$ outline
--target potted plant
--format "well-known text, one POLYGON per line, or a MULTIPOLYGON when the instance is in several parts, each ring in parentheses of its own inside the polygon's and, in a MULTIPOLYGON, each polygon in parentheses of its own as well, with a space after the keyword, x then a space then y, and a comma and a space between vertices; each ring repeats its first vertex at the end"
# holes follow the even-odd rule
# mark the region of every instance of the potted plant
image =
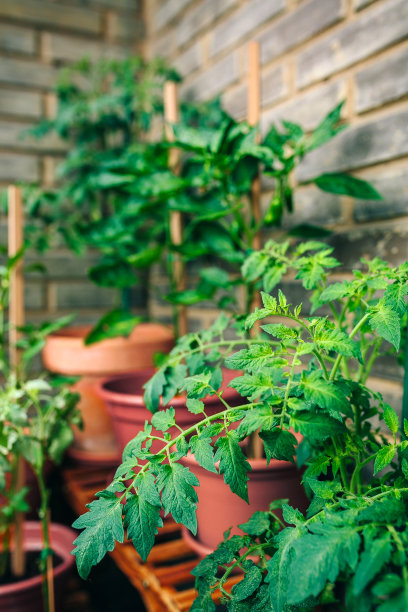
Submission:
MULTIPOLYGON (((152 454, 149 450, 153 441, 150 424, 129 444, 112 483, 74 524, 85 529, 76 541, 77 566, 83 577, 127 533, 143 559, 147 557, 161 520, 161 508, 195 533, 198 479, 181 461, 191 451, 206 471, 218 469, 233 492, 246 499, 249 464, 239 443, 249 433, 260 428, 267 460, 293 461, 295 453, 306 471, 302 477, 312 501, 306 515, 274 499, 270 511, 258 512, 242 526, 246 535, 229 538, 195 570, 199 597, 194 609, 213 609, 211 589, 219 585, 230 608, 244 610, 256 605, 280 610, 299 609, 321 603, 334 610, 337 604, 353 611, 365 600, 369 611, 375 604, 405 609, 407 593, 405 581, 406 479, 406 435, 398 436, 398 419, 393 409, 366 385, 375 359, 390 345, 399 348, 401 319, 406 308, 408 264, 393 268, 377 258, 363 263, 366 269, 354 271, 352 280, 330 284, 330 272, 338 264, 327 245, 311 242, 289 249, 289 245, 270 242, 263 252, 268 261, 264 271, 292 267, 304 286, 315 310, 330 303, 333 316, 303 316, 301 304, 293 308, 280 290, 276 298, 263 292, 263 307, 254 311, 244 322, 247 329, 269 317, 275 322, 264 325, 262 335, 231 340, 226 332, 227 321, 223 315, 211 329, 181 339, 162 368, 162 387, 171 384, 179 366, 192 368, 183 383, 190 410, 203 415, 200 423, 169 435, 175 423, 173 409, 158 411, 152 424, 161 431, 162 452, 152 454), (242 405, 231 407, 219 391, 219 363, 244 372, 230 383, 242 395, 242 405), (208 393, 218 395, 224 409, 218 414, 205 415, 201 398, 208 393), (236 566, 245 572, 244 580, 229 595, 222 586, 236 566), (98 555, 89 550, 89 540, 98 541, 98 555), (291 429, 305 437, 296 452, 297 441, 291 429), (226 571, 221 579, 215 578, 220 564, 226 571), (373 464, 374 476, 364 473, 364 467, 373 464), (283 520, 273 509, 283 504, 283 520), (373 580, 381 570, 382 576, 378 587, 373 580), (198 355, 201 361, 199 374, 195 370, 198 355), (389 434, 380 428, 383 421, 389 434), (109 521, 109 534, 103 527, 109 521)), ((157 402, 162 390, 156 379, 148 390, 157 402)))
POLYGON ((0 273, 0 295, 2 316, 0 320, 0 359, 4 380, 0 393, 0 544, 1 553, 0 574, 0 609, 37 612, 54 610, 54 590, 56 603, 60 605, 64 582, 72 567, 71 552, 73 532, 70 528, 50 522, 50 492, 46 484, 47 466, 50 462, 59 463, 65 450, 73 440, 71 425, 81 422, 76 407, 78 396, 60 386, 61 380, 53 386, 42 377, 35 378, 28 376, 28 368, 32 359, 40 350, 46 334, 67 321, 42 325, 37 329, 28 325, 18 344, 21 354, 18 366, 10 366, 7 348, 7 328, 4 316, 7 310, 10 273, 22 255, 21 251, 14 257, 9 258, 0 273), (19 515, 29 509, 25 499, 29 488, 20 484, 18 475, 23 469, 26 462, 36 478, 40 499, 38 513, 40 521, 25 521, 22 528, 24 554, 20 549, 16 535, 20 522, 19 515), (10 562, 11 557, 20 554, 19 568, 10 562), (24 569, 24 555, 28 559, 24 569))
MULTIPOLYGON (((203 301, 214 300, 218 307, 247 316, 256 295, 256 271, 261 268, 260 253, 249 258, 256 237, 269 226, 278 224, 285 209, 293 211, 292 173, 305 154, 334 137, 344 126, 340 121, 341 103, 326 116, 312 133, 308 134, 297 124, 284 122, 282 131, 272 127, 261 144, 257 144, 257 129, 222 112, 218 121, 210 125, 196 117, 194 122, 184 120, 173 126, 175 137, 173 145, 183 152, 177 185, 173 182, 174 192, 161 191, 157 180, 155 209, 165 202, 169 210, 181 212, 184 218, 183 243, 177 247, 167 239, 162 255, 168 271, 170 292, 164 297, 175 306, 190 307, 203 301), (268 208, 261 217, 257 218, 251 205, 251 185, 258 172, 261 163, 263 175, 274 178, 276 191, 268 208), (172 276, 172 261, 175 253, 182 258, 184 265, 199 266, 200 273, 198 282, 180 291, 172 276), (245 299, 238 300, 237 296, 242 288, 245 299)), ((149 415, 144 407, 143 385, 153 372, 147 371, 105 379, 100 386, 100 392, 110 410, 122 452, 128 441, 140 431, 149 415)), ((317 176, 313 181, 321 190, 358 197, 379 199, 379 195, 369 184, 349 175, 334 174, 317 176)), ((176 387, 172 386, 163 396, 163 405, 173 398, 176 387)), ((175 405, 181 408, 184 404, 183 398, 178 398, 175 405)), ((150 411, 153 405, 148 400, 147 406, 150 411)), ((185 418, 193 419, 185 410, 185 418)))
POLYGON ((53 372, 82 376, 74 388, 81 393, 80 407, 84 421, 84 433, 76 431, 75 443, 70 452, 79 460, 94 463, 111 463, 118 455, 110 421, 103 403, 93 389, 102 376, 153 365, 153 356, 156 351, 166 351, 173 345, 173 332, 167 327, 154 322, 146 323, 131 311, 131 289, 143 281, 149 266, 160 257, 165 221, 162 210, 151 197, 160 180, 161 190, 171 192, 177 179, 169 175, 167 167, 167 152, 147 140, 146 135, 153 118, 161 111, 161 86, 165 78, 176 77, 159 59, 147 63, 139 57, 122 60, 83 61, 62 71, 56 89, 58 104, 56 118, 40 123, 33 132, 38 138, 52 131, 71 147, 65 159, 58 167, 59 189, 32 189, 29 205, 30 216, 41 220, 45 231, 36 245, 40 249, 46 248, 56 233, 63 237, 65 244, 78 255, 89 249, 100 256, 88 272, 91 282, 118 290, 118 307, 106 314, 92 330, 89 326, 71 327, 49 336, 43 354, 44 365, 53 372))

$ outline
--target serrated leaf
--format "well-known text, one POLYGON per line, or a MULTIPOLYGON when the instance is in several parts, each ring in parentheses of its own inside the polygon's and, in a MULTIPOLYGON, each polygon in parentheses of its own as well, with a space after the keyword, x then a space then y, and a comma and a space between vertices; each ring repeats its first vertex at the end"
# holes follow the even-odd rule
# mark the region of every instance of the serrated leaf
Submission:
POLYGON ((294 414, 291 415, 290 424, 291 427, 312 441, 320 442, 330 437, 345 433, 346 429, 343 423, 329 416, 329 415, 298 411, 294 414))
POLYGON ((188 468, 177 463, 158 465, 157 487, 161 493, 161 500, 167 516, 170 512, 176 522, 185 525, 195 535, 197 528, 196 514, 197 496, 194 486, 199 486, 199 482, 197 478, 188 468))
POLYGON ((186 378, 181 388, 186 391, 188 396, 194 399, 199 399, 204 397, 210 393, 214 393, 211 387, 212 372, 205 372, 203 373, 192 376, 186 378))
POLYGON ((314 533, 305 535, 296 541, 294 545, 295 553, 295 558, 291 566, 291 574, 288 603, 293 604, 300 604, 309 597, 319 595, 325 586, 327 581, 334 583, 342 569, 346 567, 354 568, 358 559, 358 552, 360 545, 360 536, 353 527, 335 527, 328 529, 321 529, 322 533, 314 533))
POLYGON ((132 495, 127 501, 124 508, 124 524, 127 531, 128 538, 131 539, 135 548, 140 555, 145 562, 155 541, 155 536, 158 532, 158 528, 163 527, 163 522, 160 516, 161 503, 159 498, 159 505, 153 505, 143 494, 140 490, 138 495, 132 495))
POLYGON ((254 251, 251 255, 247 257, 241 269, 242 275, 246 282, 251 282, 262 276, 265 270, 266 266, 268 262, 268 256, 261 251, 254 251))
POLYGON ((400 319, 396 311, 386 304, 384 300, 380 300, 376 306, 370 309, 370 315, 369 322, 371 329, 377 332, 383 338, 391 343, 398 351, 400 343, 400 319))
POLYGON ((247 487, 248 473, 252 468, 246 459, 239 445, 236 437, 232 432, 228 432, 225 436, 217 439, 216 443, 217 449, 215 457, 215 461, 219 461, 219 472, 224 475, 224 481, 230 487, 232 492, 236 494, 243 499, 248 502, 248 494, 247 487))
POLYGON ((261 291, 261 297, 264 308, 265 308, 272 314, 276 311, 277 303, 276 298, 275 298, 267 293, 261 291))
POLYGON ((164 409, 160 410, 153 415, 151 419, 151 424, 152 422, 153 427, 159 431, 166 431, 175 425, 175 412, 174 408, 170 407, 169 409, 164 409))
POLYGON ((247 561, 245 565, 245 572, 243 580, 239 582, 232 587, 231 593, 235 600, 241 601, 249 597, 257 590, 260 585, 262 581, 262 573, 260 569, 251 561, 247 561))
POLYGON ((259 536, 264 533, 269 529, 270 525, 270 516, 268 512, 256 511, 250 518, 248 521, 237 526, 245 533, 252 536, 259 536))
POLYGON ((306 400, 328 411, 333 416, 338 419, 343 407, 348 401, 346 397, 339 387, 337 387, 333 381, 327 381, 322 377, 322 373, 318 370, 308 373, 303 373, 300 385, 306 400))
POLYGON ((397 281, 387 287, 384 293, 384 298, 386 305, 390 307, 394 310, 400 315, 401 315, 405 312, 406 308, 405 296, 408 294, 408 284, 404 282, 399 282, 397 281))
POLYGON ((398 432, 399 426, 399 420, 397 415, 393 408, 388 404, 384 404, 383 413, 384 420, 387 426, 394 435, 398 432))
POLYGON ((374 468, 374 474, 385 468, 386 466, 390 464, 394 457, 396 452, 396 450, 394 446, 389 445, 384 447, 378 451, 375 459, 374 468))
POLYGON ((268 573, 265 581, 269 584, 269 591, 274 612, 285 612, 287 609, 287 602, 294 542, 300 537, 301 533, 297 528, 285 528, 274 540, 274 544, 278 545, 278 550, 268 562, 268 573))
POLYGON ((313 340, 319 350, 323 350, 327 353, 334 351, 341 355, 349 357, 354 357, 362 362, 361 352, 358 344, 348 337, 345 333, 338 329, 334 328, 322 327, 316 331, 313 340))
POLYGON ((201 401, 197 399, 191 398, 186 399, 186 404, 188 411, 194 414, 199 414, 204 412, 204 403, 201 401))
POLYGON ((257 372, 252 374, 246 374, 236 378, 231 381, 228 386, 234 388, 240 395, 254 399, 259 396, 272 390, 275 386, 275 373, 271 372, 257 372))
POLYGON ((102 491, 97 499, 88 504, 89 511, 80 516, 73 524, 73 527, 77 529, 84 529, 74 542, 76 546, 72 553, 76 558, 76 562, 79 575, 84 579, 88 577, 91 567, 99 563, 108 551, 113 550, 117 542, 123 543, 124 539, 124 531, 122 521, 122 505, 119 498, 112 492, 102 491))
POLYGON ((274 367, 276 361, 275 350, 267 343, 252 345, 248 349, 243 349, 227 357, 225 361, 225 366, 230 369, 235 370, 245 370, 249 372, 254 372, 263 370, 269 367, 274 367))
POLYGON ((278 285, 284 275, 285 275, 287 270, 287 266, 279 262, 274 262, 273 266, 268 266, 266 270, 263 275, 263 282, 264 290, 269 293, 278 285))
POLYGON ((326 500, 331 499, 339 492, 343 489, 340 483, 336 481, 328 481, 326 480, 320 481, 316 479, 310 478, 307 481, 307 483, 310 487, 316 496, 326 500))
POLYGON ((238 434, 240 437, 249 435, 259 429, 270 430, 276 423, 276 418, 273 412, 272 406, 262 404, 262 405, 254 407, 250 410, 246 412, 245 416, 238 429, 238 434))
POLYGON ((297 338, 297 334, 296 330, 287 326, 283 324, 268 324, 263 326, 262 325, 262 330, 271 335, 281 340, 292 340, 297 338))
POLYGON ((194 455, 200 466, 207 470, 211 472, 217 473, 215 466, 214 456, 214 452, 213 448, 211 444, 211 438, 204 436, 194 436, 190 439, 191 451, 194 455))
POLYGON ((322 304, 332 301, 340 299, 344 297, 349 293, 352 286, 348 281, 345 281, 341 283, 334 283, 326 287, 318 297, 318 302, 322 304))
POLYGON ((143 398, 145 404, 147 408, 150 412, 154 413, 158 410, 161 396, 163 392, 164 388, 166 384, 166 379, 163 372, 160 368, 143 386, 145 390, 143 398))
POLYGON ((353 594, 358 597, 361 594, 368 584, 380 571, 390 558, 392 549, 389 532, 379 537, 365 541, 365 548, 362 554, 353 579, 353 594))
POLYGON ((291 433, 277 427, 270 431, 263 431, 259 434, 264 443, 264 447, 268 465, 271 459, 284 460, 294 463, 295 448, 297 445, 296 437, 291 433))

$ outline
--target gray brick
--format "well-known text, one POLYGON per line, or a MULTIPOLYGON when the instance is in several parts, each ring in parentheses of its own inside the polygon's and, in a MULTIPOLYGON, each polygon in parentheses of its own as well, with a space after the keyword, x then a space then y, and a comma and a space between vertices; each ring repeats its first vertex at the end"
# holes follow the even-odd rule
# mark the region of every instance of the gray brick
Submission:
POLYGON ((357 112, 363 112, 392 101, 397 100, 408 93, 408 49, 403 49, 382 60, 376 60, 374 64, 359 71, 356 75, 356 108, 357 112))
POLYGON ((408 37, 408 2, 404 0, 389 0, 373 6, 370 10, 362 12, 356 20, 351 22, 343 28, 325 38, 300 54, 296 62, 297 76, 297 85, 301 88, 313 82, 318 81, 340 70, 350 66, 384 48, 408 37))
MULTIPOLYGON (((218 0, 204 0, 191 11, 186 14, 181 20, 177 28, 177 40, 180 46, 186 44, 189 40, 193 40, 199 32, 210 26, 216 20, 228 10, 237 4, 237 0, 224 0, 221 2, 218 0)), ((274 2, 277 0, 268 0, 268 2, 274 2)), ((224 32, 226 35, 226 27, 224 32)))
POLYGON ((186 76, 201 66, 203 61, 202 46, 200 41, 192 46, 178 57, 173 63, 174 66, 180 74, 184 77, 186 76))
POLYGON ((261 83, 261 106, 264 106, 275 103, 285 97, 288 93, 285 78, 283 66, 279 66, 266 72, 262 72, 261 83))
POLYGON ((0 153, 0 181, 37 181, 40 179, 39 164, 36 157, 27 155, 6 153, 0 153))
POLYGON ((110 308, 115 304, 116 298, 116 291, 107 288, 97 287, 89 283, 65 283, 57 285, 57 304, 59 309, 94 308, 110 308))
POLYGON ((345 81, 341 80, 332 83, 320 85, 319 87, 309 92, 301 94, 280 106, 262 114, 261 121, 261 129, 265 133, 271 124, 281 121, 282 119, 297 122, 306 130, 313 130, 328 112, 346 96, 346 86, 345 81))
POLYGON ((158 56, 163 57, 168 57, 168 58, 172 56, 176 46, 175 34, 175 30, 171 29, 167 34, 167 32, 159 35, 156 40, 153 40, 150 45, 149 53, 149 57, 154 57, 158 56))
POLYGON ((377 256, 393 265, 398 265, 408 260, 408 225, 400 220, 386 226, 362 227, 344 232, 338 232, 330 237, 328 241, 334 248, 334 255, 343 265, 339 271, 343 270, 362 269, 361 258, 370 258, 377 256))
POLYGON ((54 151, 59 152, 67 150, 67 145, 62 141, 53 133, 45 136, 45 138, 37 139, 26 134, 25 131, 31 127, 29 124, 12 121, 4 121, 0 120, 0 147, 4 148, 9 147, 42 151, 54 151))
POLYGON ((229 113, 234 117, 238 119, 242 119, 246 117, 247 111, 247 99, 248 93, 247 85, 243 84, 238 86, 222 95, 222 104, 225 109, 229 113))
POLYGON ((183 11, 191 4, 193 0, 162 0, 155 13, 153 22, 152 27, 153 27, 153 31, 157 31, 169 24, 183 11))
POLYGON ((286 7, 286 0, 252 0, 235 12, 227 19, 222 22, 213 30, 211 39, 210 54, 214 55, 232 45, 236 45, 237 41, 247 35, 255 29, 280 13, 286 7))
POLYGON ((342 212, 341 201, 339 197, 332 194, 324 193, 314 186, 298 188, 295 192, 294 203, 294 213, 289 213, 285 212, 282 222, 283 228, 291 228, 303 223, 319 226, 328 226, 338 224, 342 219, 342 212))
POLYGON ((45 297, 44 286, 38 283, 28 283, 26 282, 24 286, 24 302, 26 310, 37 310, 45 308, 45 297))
POLYGON ((102 22, 102 16, 98 11, 58 4, 45 0, 1 0, 0 5, 0 17, 5 18, 16 19, 42 26, 50 25, 54 27, 62 27, 66 29, 89 32, 95 34, 101 32, 102 22))
POLYGON ((238 77, 238 67, 236 55, 232 54, 227 56, 218 62, 205 72, 189 82, 181 86, 181 95, 186 99, 194 99, 198 100, 205 99, 209 99, 222 91, 226 87, 235 81, 238 77))
POLYGON ((53 67, 39 63, 20 59, 2 58, 0 64, 0 83, 5 83, 28 86, 38 89, 48 89, 55 84, 57 72, 53 67))
POLYGON ((109 44, 83 38, 76 38, 69 36, 51 33, 47 33, 43 35, 43 44, 44 54, 47 60, 51 61, 55 60, 76 61, 86 56, 94 61, 102 57, 115 58, 121 58, 126 56, 126 52, 123 48, 109 44))
POLYGON ((290 49, 308 40, 325 29, 341 20, 345 15, 345 7, 342 0, 326 0, 322 3, 321 0, 311 0, 300 5, 297 10, 283 17, 269 27, 258 39, 261 46, 261 59, 262 63, 266 63, 278 56, 283 54, 290 49))
POLYGON ((298 180, 304 181, 324 172, 349 170, 389 160, 408 154, 408 141, 406 137, 406 127, 408 120, 408 110, 397 113, 394 113, 384 118, 346 129, 327 144, 307 155, 299 167, 298 174, 298 180))
POLYGON ((42 113, 42 103, 41 94, 26 91, 22 92, 18 90, 10 89, 0 89, 0 113, 7 115, 18 115, 26 117, 38 119, 42 113))
POLYGON ((361 177, 367 180, 374 185, 384 198, 382 201, 356 200, 354 206, 354 217, 357 222, 364 222, 374 220, 391 218, 408 214, 408 175, 407 168, 401 168, 381 173, 377 170, 375 174, 375 178, 372 178, 372 172, 367 174, 362 173, 361 177))
MULTIPOLYGON (((81 279, 83 280, 87 278, 87 270, 98 261, 98 256, 86 256, 76 257, 70 252, 63 250, 55 250, 49 252, 45 255, 40 255, 35 252, 30 252, 25 259, 27 265, 40 262, 45 267, 46 271, 44 276, 48 280, 77 280, 81 279)), ((39 274, 37 271, 27 272, 27 278, 38 278, 39 274)))
POLYGON ((35 39, 35 31, 27 29, 4 24, 0 24, 0 49, 7 51, 28 54, 33 54, 36 48, 35 39))
POLYGON ((116 13, 112 13, 109 28, 109 39, 119 39, 125 41, 129 44, 141 39, 144 32, 144 28, 142 18, 137 15, 124 15, 116 13))

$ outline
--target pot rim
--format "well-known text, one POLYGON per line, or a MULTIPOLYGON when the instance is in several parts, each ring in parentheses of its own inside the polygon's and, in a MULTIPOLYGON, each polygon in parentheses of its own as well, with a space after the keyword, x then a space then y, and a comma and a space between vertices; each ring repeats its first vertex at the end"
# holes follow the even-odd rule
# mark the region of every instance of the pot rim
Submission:
MULTIPOLYGON (((62 558, 62 562, 56 566, 53 572, 54 580, 69 569, 74 565, 75 560, 71 553, 73 547, 72 543, 76 534, 70 527, 56 523, 51 523, 50 527, 52 546, 53 551, 57 553, 62 558), (63 542, 53 542, 58 534, 62 535, 63 542), (65 544, 69 538, 70 544, 69 550, 65 544)), ((25 591, 37 587, 41 588, 41 574, 10 584, 0 585, 0 601, 3 596, 9 596, 21 591, 25 591)), ((41 526, 39 521, 25 521, 23 527, 24 539, 27 538, 27 545, 24 550, 33 551, 40 551, 41 547, 36 546, 31 542, 37 534, 41 540, 41 526)))
MULTIPOLYGON (((129 407, 142 406, 146 409, 142 394, 123 393, 118 391, 112 391, 106 387, 110 383, 122 380, 128 380, 134 377, 148 376, 146 383, 157 370, 153 367, 140 370, 127 372, 104 377, 96 386, 96 392, 104 401, 113 404, 117 404, 129 406, 129 407)), ((176 407, 185 407, 186 400, 186 396, 176 396, 165 405, 176 407)), ((227 386, 224 389, 223 397, 231 398, 236 395, 239 395, 236 390, 231 387, 227 386)), ((216 396, 208 396, 201 400, 209 404, 214 403, 219 403, 219 398, 216 396)), ((159 409, 165 408, 160 398, 159 409)), ((225 369, 228 373, 232 370, 225 369)))

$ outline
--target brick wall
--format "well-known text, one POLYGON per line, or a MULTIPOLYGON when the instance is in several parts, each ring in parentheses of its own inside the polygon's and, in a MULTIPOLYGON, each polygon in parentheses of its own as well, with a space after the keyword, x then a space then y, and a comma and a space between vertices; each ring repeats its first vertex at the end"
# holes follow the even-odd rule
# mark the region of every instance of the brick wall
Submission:
MULTIPOLYGON (((371 181, 385 197, 383 202, 359 201, 324 194, 316 196, 316 189, 299 186, 295 202, 295 215, 284 217, 284 228, 305 221, 334 228, 336 235, 333 240, 339 256, 345 260, 346 270, 358 265, 360 256, 376 254, 391 261, 408 260, 408 103, 408 1, 402 0, 145 0, 147 52, 151 55, 165 55, 185 77, 180 92, 184 98, 204 99, 220 94, 226 108, 238 118, 245 117, 247 105, 247 44, 251 39, 260 41, 262 69, 262 106, 261 127, 264 132, 270 123, 283 118, 295 121, 310 129, 340 100, 346 99, 343 116, 351 126, 325 147, 310 154, 299 169, 296 179, 301 182, 326 170, 352 170, 354 174, 371 181)), ((384 390, 394 404, 399 404, 401 371, 393 364, 382 364, 392 380, 384 390)), ((192 308, 190 315, 192 326, 203 320, 202 314, 192 308)), ((264 206, 270 197, 265 185, 264 206)), ((208 318, 214 314, 209 311, 204 316, 208 318)))
MULTIPOLYGON (((138 51, 143 32, 140 1, 134 0, 0 0, 0 189, 14 181, 34 181, 49 184, 53 179, 55 165, 64 153, 64 145, 55 138, 48 138, 41 141, 21 137, 22 131, 31 126, 40 118, 50 116, 55 106, 51 90, 60 67, 83 57, 121 57, 132 51, 138 51)), ((77 322, 95 321, 103 309, 112 305, 115 298, 113 291, 96 288, 87 281, 85 271, 92 260, 92 256, 79 260, 70 253, 61 250, 47 256, 45 262, 48 272, 45 276, 29 272, 26 278, 26 305, 28 318, 39 320, 77 310, 77 322)), ((29 255, 28 263, 39 258, 29 255)))

